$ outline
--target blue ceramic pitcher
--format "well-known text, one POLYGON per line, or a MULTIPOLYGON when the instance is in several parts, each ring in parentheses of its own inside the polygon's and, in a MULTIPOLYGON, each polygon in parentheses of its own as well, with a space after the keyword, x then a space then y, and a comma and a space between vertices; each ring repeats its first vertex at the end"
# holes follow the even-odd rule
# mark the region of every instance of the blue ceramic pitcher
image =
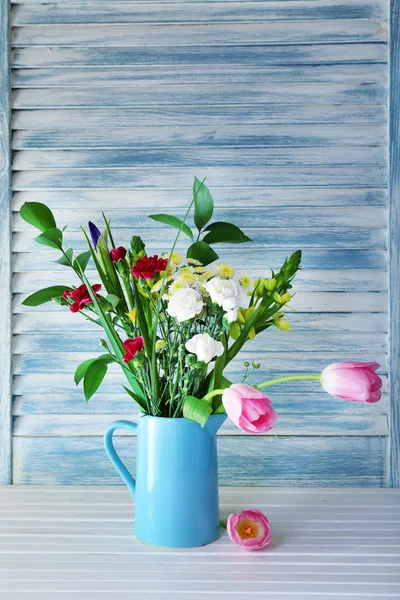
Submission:
POLYGON ((191 422, 184 418, 164 418, 149 416, 139 416, 138 424, 123 420, 113 422, 105 432, 104 439, 106 453, 131 492, 135 505, 135 535, 138 540, 149 545, 176 548, 200 546, 213 542, 219 537, 219 519, 217 452, 216 433, 226 418, 226 414, 210 415, 204 428, 197 423, 191 422), (112 440, 113 432, 121 428, 137 434, 136 480, 133 478, 116 453, 112 440))

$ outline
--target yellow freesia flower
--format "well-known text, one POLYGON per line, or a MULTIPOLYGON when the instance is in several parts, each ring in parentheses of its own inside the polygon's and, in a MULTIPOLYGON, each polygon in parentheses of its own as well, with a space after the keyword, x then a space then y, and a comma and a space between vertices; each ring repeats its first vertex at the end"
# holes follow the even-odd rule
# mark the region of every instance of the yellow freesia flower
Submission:
POLYGON ((131 322, 135 323, 135 325, 138 321, 137 320, 137 316, 136 309, 132 308, 134 309, 129 310, 129 311, 127 314, 127 315, 131 322))

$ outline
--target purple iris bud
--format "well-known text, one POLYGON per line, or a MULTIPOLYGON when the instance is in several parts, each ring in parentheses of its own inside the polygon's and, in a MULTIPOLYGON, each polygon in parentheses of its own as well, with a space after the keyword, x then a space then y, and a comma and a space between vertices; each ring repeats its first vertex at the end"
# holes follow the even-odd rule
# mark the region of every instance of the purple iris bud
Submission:
POLYGON ((94 248, 96 250, 99 237, 100 239, 101 234, 100 230, 97 228, 95 224, 89 221, 88 226, 94 248))

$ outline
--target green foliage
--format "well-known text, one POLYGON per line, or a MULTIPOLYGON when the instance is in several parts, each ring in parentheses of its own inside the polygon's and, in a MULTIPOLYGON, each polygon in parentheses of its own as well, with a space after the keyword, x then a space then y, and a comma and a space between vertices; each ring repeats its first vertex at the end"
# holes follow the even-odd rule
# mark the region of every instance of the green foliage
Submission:
POLYGON ((89 366, 96 361, 102 362, 105 364, 109 364, 115 361, 114 357, 109 354, 104 354, 98 357, 86 360, 79 365, 76 370, 74 376, 74 380, 76 385, 78 385, 85 375, 87 371, 89 366))
POLYGON ((42 304, 52 300, 55 298, 62 297, 65 290, 72 291, 74 288, 67 286, 62 286, 58 285, 45 288, 34 293, 25 299, 22 304, 26 306, 38 306, 42 304))
POLYGON ((75 270, 78 270, 78 265, 82 271, 85 271, 91 257, 91 252, 89 251, 85 251, 77 256, 73 264, 75 270))
POLYGON ((148 217, 158 222, 160 222, 180 230, 188 236, 193 241, 193 234, 191 230, 187 224, 177 217, 171 215, 165 214, 153 214, 148 217))
POLYGON ((28 223, 43 232, 47 230, 56 228, 56 222, 52 212, 46 205, 36 202, 25 202, 20 211, 20 216, 28 223))
POLYGON ((61 249, 62 245, 62 239, 63 233, 57 228, 50 228, 45 231, 37 237, 34 238, 37 243, 53 248, 57 249, 61 249))
POLYGON ((72 248, 68 248, 65 252, 58 260, 54 261, 55 262, 62 265, 66 266, 71 267, 73 254, 73 250, 72 248))
POLYGON ((193 186, 193 193, 195 206, 194 219, 195 224, 198 230, 201 231, 205 225, 209 222, 212 216, 214 207, 212 196, 205 184, 196 178, 195 178, 193 186))
POLYGON ((251 242, 252 240, 241 231, 242 230, 233 224, 226 222, 214 222, 204 229, 208 232, 203 239, 203 241, 209 244, 218 243, 238 243, 251 242))
POLYGON ((199 260, 202 264, 206 266, 214 261, 219 258, 218 254, 210 247, 210 245, 203 241, 197 241, 188 248, 187 253, 187 258, 191 258, 199 260))
POLYGON ((202 399, 197 398, 190 395, 186 397, 183 407, 183 415, 187 420, 198 422, 203 428, 208 418, 212 413, 212 408, 208 402, 202 399))
POLYGON ((111 304, 112 308, 114 308, 115 309, 120 302, 120 298, 117 296, 113 294, 109 294, 106 296, 106 300, 111 304))
POLYGON ((87 367, 83 383, 84 395, 87 402, 97 390, 102 382, 107 372, 107 365, 102 361, 95 360, 87 367))

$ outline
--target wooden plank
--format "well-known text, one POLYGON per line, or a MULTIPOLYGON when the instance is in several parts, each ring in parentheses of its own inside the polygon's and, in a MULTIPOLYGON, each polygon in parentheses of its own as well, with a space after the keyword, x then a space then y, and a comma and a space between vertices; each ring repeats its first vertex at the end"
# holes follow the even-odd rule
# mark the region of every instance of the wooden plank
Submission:
POLYGON ((388 19, 387 3, 374 0, 360 0, 356 2, 349 0, 342 0, 333 4, 327 0, 290 0, 284 3, 280 2, 207 2, 199 4, 168 2, 161 4, 114 2, 110 5, 103 3, 97 4, 89 3, 69 5, 65 4, 45 4, 39 5, 23 4, 13 9, 13 26, 38 25, 81 25, 140 23, 201 23, 269 21, 344 19, 388 19))
MULTIPOLYGON (((268 374, 271 378, 278 374, 303 372, 307 373, 321 371, 326 366, 331 363, 343 361, 350 361, 354 359, 354 354, 343 351, 339 352, 301 353, 271 353, 264 355, 259 352, 256 354, 247 349, 236 359, 236 365, 229 365, 226 372, 228 376, 239 368, 243 375, 243 361, 249 361, 258 360, 268 366, 268 374)), ((14 375, 29 374, 50 374, 54 371, 61 375, 65 373, 73 374, 79 364, 85 360, 93 357, 93 353, 89 352, 63 353, 59 351, 56 356, 54 353, 40 353, 24 355, 14 355, 14 375)), ((363 361, 376 361, 382 366, 381 373, 387 373, 387 354, 379 354, 373 348, 363 355, 363 361)))
MULTIPOLYGON (((388 435, 387 415, 330 415, 328 419, 326 415, 302 415, 301 421, 297 414, 283 414, 279 416, 277 424, 267 435, 274 436, 296 436, 301 437, 328 436, 384 436, 388 435)), ((56 437, 101 436, 111 422, 120 418, 129 420, 138 421, 137 412, 132 410, 128 414, 84 415, 33 415, 17 416, 13 422, 13 437, 56 437)), ((247 435, 228 420, 218 435, 231 435, 241 437, 237 444, 241 444, 241 439, 247 435)), ((128 435, 121 430, 120 435, 128 435)))
POLYGON ((333 148, 296 147, 282 149, 272 148, 263 148, 262 152, 257 148, 236 147, 232 148, 189 148, 175 149, 139 150, 118 149, 110 150, 27 150, 14 154, 13 165, 14 171, 38 171, 50 169, 100 169, 104 170, 134 168, 185 167, 199 168, 208 167, 243 167, 292 166, 296 167, 309 166, 385 166, 387 162, 386 147, 376 147, 362 146, 348 147, 343 145, 333 148))
POLYGON ((264 22, 242 23, 239 28, 236 23, 190 24, 177 25, 145 24, 97 25, 91 28, 85 25, 33 26, 24 26, 13 29, 13 47, 30 46, 116 46, 123 47, 160 46, 231 45, 234 39, 234 45, 313 43, 385 42, 387 38, 387 27, 385 21, 361 19, 335 19, 333 20, 319 20, 317 24, 312 21, 301 21, 269 22, 267 28, 264 22))
MULTIPOLYGON (((221 436, 218 440, 220 481, 222 485, 232 481, 240 485, 289 485, 312 486, 317 482, 319 486, 344 485, 377 486, 383 485, 385 480, 385 437, 332 437, 327 438, 257 437, 257 441, 243 436, 239 447, 236 436, 221 436)), ((34 483, 46 484, 57 483, 61 484, 86 483, 119 484, 119 478, 105 454, 101 437, 65 438, 14 438, 15 459, 13 465, 15 483, 25 484, 34 483), (86 460, 80 460, 83 452, 86 460)), ((134 472, 135 448, 135 438, 116 437, 116 445, 128 468, 134 472)))
MULTIPOLYGON (((216 207, 213 214, 213 220, 218 221, 240 222, 240 226, 243 230, 252 229, 263 229, 265 225, 269 227, 291 228, 295 224, 297 228, 304 228, 310 225, 310 207, 280 207, 278 212, 277 207, 250 206, 246 210, 216 207)), ((317 229, 325 226, 336 227, 381 228, 387 227, 387 207, 363 206, 343 207, 338 211, 338 207, 313 207, 312 227, 317 229)), ((139 226, 141 230, 149 230, 149 235, 154 227, 166 229, 163 225, 159 226, 148 218, 152 211, 158 209, 157 203, 150 204, 146 207, 140 207, 133 209, 131 202, 128 206, 112 207, 112 225, 117 237, 121 234, 126 235, 126 229, 135 229, 139 226)), ((65 207, 61 209, 51 207, 57 222, 63 225, 68 224, 68 232, 78 232, 82 236, 80 225, 86 225, 93 217, 93 210, 71 203, 69 208, 65 207)), ((25 222, 17 212, 12 214, 12 227, 13 233, 22 232, 29 232, 29 236, 33 234, 32 226, 25 222)), ((184 210, 179 209, 173 213, 183 219, 184 210)), ((100 202, 96 210, 96 215, 100 213, 101 207, 100 202)), ((304 278, 304 274, 299 273, 300 277, 304 278)), ((105 213, 110 214, 110 208, 105 213)), ((27 267, 32 270, 33 265, 27 267)), ((37 251, 41 246, 36 246, 37 251)), ((368 272, 363 274, 368 277, 368 272)))
POLYGON ((349 83, 337 84, 332 83, 298 84, 287 83, 247 85, 225 85, 216 83, 202 86, 189 85, 143 85, 136 87, 134 95, 130 89, 123 86, 112 88, 105 87, 97 90, 95 94, 89 94, 86 88, 47 88, 45 93, 41 89, 16 89, 13 94, 13 105, 15 109, 30 108, 67 108, 122 107, 190 104, 195 105, 302 104, 385 104, 387 100, 387 91, 383 85, 378 83, 354 84, 349 83))
MULTIPOLYGON (((387 287, 388 279, 387 270, 345 270, 334 270, 302 271, 296 276, 295 291, 322 292, 328 290, 332 292, 351 292, 355 291, 378 292, 387 287)), ((14 281, 16 293, 24 292, 24 281, 19 274, 29 272, 35 275, 37 287, 41 280, 45 282, 51 277, 56 277, 57 281, 65 280, 65 271, 58 268, 50 273, 48 262, 39 271, 37 262, 38 256, 34 254, 19 254, 15 256, 14 281)), ((346 331, 377 331, 378 323, 381 331, 387 331, 386 319, 381 315, 372 316, 372 322, 357 315, 353 321, 350 315, 338 315, 339 321, 334 326, 335 330, 341 330, 341 319, 348 319, 346 331)), ((252 268, 245 272, 254 278, 260 277, 260 271, 252 268)), ((296 327, 304 328, 293 313, 291 317, 292 322, 296 323, 296 327)), ((88 277, 92 280, 96 275, 89 266, 88 277)), ((332 324, 324 315, 323 319, 328 329, 332 324)), ((309 326, 314 329, 317 321, 311 321, 309 326)), ((46 330, 46 322, 41 323, 46 330)), ((265 276, 265 268, 261 274, 265 276)), ((35 327, 34 320, 31 328, 35 327)), ((34 314, 30 317, 35 319, 34 314)), ((42 318, 37 314, 38 319, 42 318)), ((25 321, 24 326, 28 326, 25 321)))
POLYGON ((11 483, 11 229, 10 225, 11 221, 11 180, 10 165, 11 161, 10 136, 11 127, 10 122, 11 117, 10 96, 10 57, 9 46, 10 42, 9 29, 9 4, 7 0, 0 0, 0 279, 3 292, 0 297, 0 319, 1 325, 0 350, 0 484, 11 483))
MULTIPOLYGON (((240 210, 242 215, 244 205, 259 210, 278 206, 280 211, 286 207, 336 207, 340 213, 342 207, 360 206, 369 207, 387 205, 387 190, 383 188, 364 188, 306 187, 238 188, 227 187, 223 190, 213 190, 213 195, 216 205, 216 210, 233 209, 240 210)), ((13 194, 12 203, 12 208, 14 212, 18 211, 24 202, 43 202, 50 205, 53 211, 66 211, 66 201, 79 213, 83 207, 93 215, 94 209, 98 215, 101 210, 116 211, 129 206, 129 210, 135 211, 159 206, 168 201, 169 210, 174 210, 188 206, 191 195, 191 186, 175 188, 171 190, 153 189, 149 190, 143 189, 135 190, 134 196, 129 190, 62 190, 17 192, 13 194)), ((64 214, 71 218, 70 212, 64 214)), ((63 221, 69 220, 64 217, 63 221)))
MULTIPOLYGON (((355 151, 352 147, 383 145, 387 143, 387 135, 386 126, 370 124, 331 124, 322 126, 314 123, 305 126, 305 121, 318 119, 318 110, 310 117, 311 107, 304 111, 302 107, 297 117, 289 116, 289 120, 298 120, 302 124, 288 125, 265 125, 264 121, 270 120, 269 116, 265 118, 258 110, 248 109, 248 115, 243 108, 238 126, 193 127, 168 125, 168 110, 165 109, 164 118, 166 122, 164 128, 137 128, 129 126, 123 128, 124 118, 118 128, 86 128, 84 122, 85 110, 78 117, 76 109, 69 111, 53 111, 53 115, 50 119, 47 111, 43 122, 41 111, 18 111, 14 126, 22 129, 14 132, 12 145, 15 150, 36 148, 97 149, 118 149, 121 153, 132 147, 136 153, 139 149, 166 148, 184 148, 187 154, 188 148, 199 147, 216 147, 220 153, 221 147, 250 148, 262 148, 261 156, 268 153, 270 147, 275 153, 277 148, 303 147, 311 152, 314 147, 346 146, 351 148, 347 151, 355 151), (30 123, 25 130, 23 124, 18 124, 18 117, 26 114, 30 123), (67 123, 82 121, 82 129, 68 128, 67 123), (53 124, 59 113, 59 124, 53 124), (33 124, 37 115, 37 123, 33 124), (247 121, 249 125, 242 124, 247 121), (259 125, 253 125, 259 121, 259 125)), ((101 116, 89 111, 87 127, 90 125, 91 117, 100 124, 101 116)), ((229 116, 221 117, 221 121, 234 121, 234 109, 230 109, 229 116)), ((115 123, 115 116, 119 111, 110 111, 110 124, 115 123)), ((193 120, 199 120, 202 111, 198 111, 193 120)), ((138 122, 136 115, 131 125, 138 122)), ((153 111, 148 109, 148 119, 153 111)), ((321 112, 329 113, 329 109, 321 112)))
MULTIPOLYGON (((358 333, 312 332, 305 331, 299 332, 293 331, 289 333, 280 331, 275 328, 267 332, 266 336, 260 335, 254 340, 251 346, 252 353, 263 352, 267 356, 272 352, 302 352, 306 353, 331 352, 340 352, 342 348, 346 347, 347 352, 357 355, 369 353, 372 346, 377 353, 381 354, 387 351, 387 333, 358 333)), ((83 331, 75 336, 65 335, 61 338, 59 330, 52 333, 44 333, 18 334, 13 336, 13 350, 15 354, 26 355, 30 353, 75 352, 98 352, 98 336, 103 333, 98 328, 98 331, 83 331)), ((286 315, 290 321, 290 313, 286 315)))
POLYGON ((63 67, 135 66, 136 68, 146 65, 170 67, 175 65, 182 69, 189 64, 197 71, 204 72, 205 69, 214 64, 223 65, 246 65, 252 68, 256 63, 260 68, 267 65, 295 65, 310 64, 314 65, 325 64, 332 65, 354 63, 388 63, 388 48, 382 43, 356 43, 335 45, 319 43, 321 44, 276 45, 207 46, 203 45, 186 47, 172 46, 160 48, 154 47, 131 48, 107 47, 51 47, 51 51, 46 48, 35 47, 23 48, 15 48, 12 54, 12 63, 14 68, 27 67, 36 67, 43 68, 48 66, 63 67))
POLYGON ((390 150, 390 284, 390 356, 391 374, 390 385, 391 405, 390 428, 390 481, 393 486, 400 487, 400 376, 399 369, 400 347, 400 286, 399 282, 400 256, 400 169, 399 161, 400 145, 400 111, 399 104, 400 98, 398 72, 400 61, 400 8, 398 0, 391 0, 391 96, 390 129, 391 133, 390 150))
MULTIPOLYGON (((344 249, 369 248, 382 249, 387 248, 387 229, 336 227, 331 229, 327 227, 322 227, 312 230, 305 228, 298 228, 294 229, 284 228, 278 230, 272 227, 266 227, 258 229, 248 228, 246 232, 257 246, 251 246, 252 253, 257 252, 265 253, 269 248, 287 248, 287 254, 297 247, 301 248, 306 252, 308 248, 339 248, 344 249)), ((155 248, 158 253, 167 251, 173 243, 174 233, 161 227, 154 227, 151 231, 137 229, 135 233, 142 234, 150 250, 155 248), (160 233, 163 237, 163 247, 160 248, 159 240, 160 233)), ((43 255, 43 251, 39 251, 36 242, 25 232, 14 234, 12 247, 14 252, 35 252, 43 255)), ((68 241, 74 248, 76 252, 87 249, 86 243, 79 232, 72 232, 68 233, 68 241)), ((233 254, 227 244, 218 246, 221 256, 233 254)), ((126 230, 119 230, 119 238, 128 241, 132 234, 126 230)), ((177 247, 178 252, 185 253, 188 246, 183 240, 177 247)), ((250 255, 250 249, 239 251, 243 258, 250 255)), ((231 264, 237 264, 237 258, 230 259, 231 264)), ((46 253, 50 260, 55 253, 46 253)), ((40 176, 35 172, 31 172, 36 177, 40 176)), ((71 170, 71 176, 76 174, 71 170)))
MULTIPOLYGON (((71 375, 65 375, 56 377, 44 376, 45 383, 37 383, 37 378, 18 376, 15 381, 14 394, 26 390, 21 395, 14 395, 12 411, 15 417, 27 415, 84 415, 88 417, 92 415, 118 415, 129 414, 132 418, 135 408, 131 398, 121 390, 122 377, 113 379, 100 388, 92 402, 86 404, 81 387, 76 388, 71 375)), ((320 390, 318 385, 314 385, 314 391, 305 390, 303 385, 296 392, 288 391, 286 386, 274 388, 270 393, 275 408, 279 415, 297 415, 301 414, 303 419, 305 415, 319 415, 328 422, 332 415, 355 416, 361 418, 375 418, 379 415, 386 415, 388 411, 388 396, 385 390, 382 398, 379 403, 371 404, 365 404, 342 401, 331 397, 320 390)), ((261 380, 261 376, 253 376, 249 383, 254 383, 261 380)), ((239 372, 235 376, 236 381, 241 379, 239 372)), ((384 378, 384 389, 387 382, 384 378)))
MULTIPOLYGON (((335 332, 340 334, 357 332, 362 333, 386 333, 388 326, 388 318, 386 313, 309 313, 305 315, 296 311, 289 314, 290 321, 294 332, 335 332)), ((45 312, 39 312, 34 310, 26 313, 15 314, 12 325, 14 334, 42 333, 42 335, 57 331, 61 333, 68 333, 98 332, 98 327, 86 319, 76 319, 73 313, 69 311, 45 312)), ((295 289, 299 289, 298 282, 295 289)))
MULTIPOLYGON (((310 249, 303 254, 302 264, 304 269, 323 269, 327 270, 350 269, 379 269, 383 270, 387 268, 387 254, 386 250, 373 249, 363 250, 352 249, 351 251, 342 249, 328 249, 310 249)), ((270 268, 278 268, 283 262, 293 247, 289 249, 268 249, 268 253, 260 252, 251 254, 252 272, 257 275, 264 274, 268 276, 270 268)), ((48 271, 50 265, 47 261, 60 257, 57 253, 50 251, 46 254, 46 260, 43 260, 43 253, 39 253, 36 246, 37 259, 42 262, 35 264, 36 273, 48 271)), ((29 261, 28 256, 32 253, 22 252, 14 254, 15 278, 20 278, 19 274, 25 271, 24 265, 29 261)), ((229 261, 234 268, 242 269, 243 262, 237 252, 229 251, 229 261)), ((53 273, 55 281, 65 280, 66 271, 55 264, 53 273)), ((160 251, 159 245, 147 245, 150 253, 160 251)), ((15 309, 18 313, 21 299, 17 294, 14 305, 15 309)), ((242 252, 242 259, 250 256, 250 250, 242 252)), ((184 252, 184 247, 178 247, 177 251, 184 252)), ((53 305, 46 305, 46 310, 53 305)))
MULTIPOLYGON (((268 167, 261 169, 250 167, 239 169, 235 167, 213 168, 201 168, 201 177, 207 176, 207 184, 211 189, 222 188, 228 180, 230 185, 262 187, 274 185, 279 186, 318 186, 329 185, 349 187, 385 187, 387 182, 387 170, 382 167, 320 167, 313 168, 291 167, 268 167)), ((193 168, 183 168, 173 167, 166 170, 151 168, 143 169, 123 169, 109 170, 106 174, 101 171, 90 169, 81 172, 64 170, 32 172, 18 172, 14 174, 13 189, 20 191, 39 189, 77 189, 98 188, 102 189, 114 187, 118 189, 153 188, 175 188, 178 182, 187 186, 193 179, 193 168)))
POLYGON ((162 65, 104 68, 55 68, 15 69, 13 75, 13 88, 90 87, 131 87, 136 90, 138 86, 153 83, 159 85, 184 84, 195 83, 199 85, 214 84, 217 78, 219 84, 235 84, 300 83, 371 83, 387 84, 387 65, 379 63, 373 64, 348 64, 337 65, 310 65, 243 66, 209 65, 203 70, 199 69, 193 70, 193 65, 181 65, 174 67, 162 65))

